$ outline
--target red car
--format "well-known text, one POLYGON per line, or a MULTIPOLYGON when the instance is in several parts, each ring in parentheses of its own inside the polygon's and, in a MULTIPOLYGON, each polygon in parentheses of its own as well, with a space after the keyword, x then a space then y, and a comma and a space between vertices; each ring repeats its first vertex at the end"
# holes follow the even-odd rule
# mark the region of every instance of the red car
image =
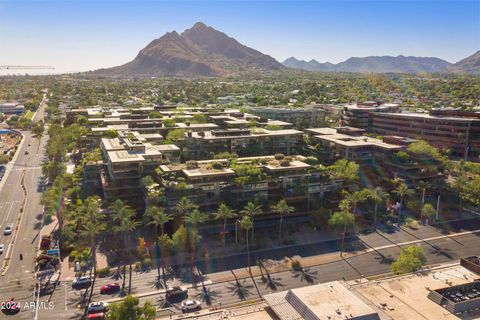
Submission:
POLYGON ((105 285, 101 286, 100 291, 101 294, 107 294, 114 293, 120 291, 120 285, 117 283, 112 283, 105 285))
POLYGON ((102 312, 100 313, 89 314, 87 317, 87 319, 104 320, 105 318, 105 313, 102 312))

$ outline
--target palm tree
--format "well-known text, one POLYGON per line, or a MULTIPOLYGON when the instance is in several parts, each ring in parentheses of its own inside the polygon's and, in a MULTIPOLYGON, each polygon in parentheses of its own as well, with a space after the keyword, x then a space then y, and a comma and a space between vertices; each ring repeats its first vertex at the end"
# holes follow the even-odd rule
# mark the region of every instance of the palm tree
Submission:
POLYGON ((349 200, 346 198, 341 201, 339 205, 340 211, 342 213, 343 217, 343 225, 342 240, 340 256, 342 256, 345 248, 345 241, 346 233, 348 222, 348 216, 350 213, 351 208, 351 204, 349 200))
POLYGON ((346 191, 344 193, 344 199, 347 199, 350 203, 352 207, 353 211, 351 212, 355 215, 356 214, 356 210, 359 203, 366 201, 368 197, 369 191, 368 189, 361 189, 363 190, 352 192, 354 193, 350 193, 346 191))
POLYGON ((185 220, 186 224, 192 225, 191 226, 195 233, 198 229, 198 225, 203 223, 207 220, 208 216, 208 215, 204 213, 197 209, 193 209, 195 210, 191 211, 186 215, 185 220))
POLYGON ((80 232, 80 237, 86 240, 90 247, 90 251, 93 264, 93 282, 91 287, 87 305, 90 303, 92 296, 96 278, 96 251, 98 235, 102 233, 106 229, 106 225, 103 222, 105 215, 100 212, 100 199, 97 197, 90 197, 86 199, 82 210, 84 214, 83 218, 82 229, 80 232))
POLYGON ((376 187, 375 189, 369 190, 367 195, 374 203, 374 230, 376 230, 377 224, 377 217, 378 205, 382 203, 388 196, 388 194, 380 187, 376 187))
POLYGON ((179 202, 175 205, 175 211, 177 214, 179 218, 183 220, 188 212, 198 207, 190 201, 187 197, 182 197, 179 202))
POLYGON ((258 205, 253 202, 248 202, 246 206, 239 212, 243 215, 246 215, 250 217, 252 221, 252 242, 254 242, 254 218, 257 214, 258 215, 262 214, 263 211, 260 205, 258 205))
POLYGON ((244 215, 240 221, 241 228, 245 230, 246 234, 246 238, 247 256, 247 263, 249 271, 250 275, 251 274, 250 257, 249 244, 249 240, 248 231, 253 228, 253 223, 251 217, 247 215, 244 215))
POLYGON ((153 225, 155 228, 155 239, 158 239, 158 227, 160 227, 161 233, 162 236, 164 233, 165 224, 169 222, 173 219, 173 216, 164 212, 163 208, 159 208, 159 207, 154 206, 147 209, 145 214, 150 220, 147 225, 153 225))
POLYGON ((294 212, 294 207, 288 206, 287 202, 283 199, 276 204, 271 207, 272 211, 280 215, 279 228, 279 239, 281 239, 282 235, 282 230, 283 216, 286 215, 290 214, 294 212))
MULTIPOLYGON (((129 206, 125 206, 123 210, 121 211, 122 215, 117 217, 119 224, 114 227, 114 230, 123 234, 124 242, 124 247, 127 252, 127 257, 129 265, 129 270, 130 274, 129 281, 129 290, 128 294, 132 293, 131 292, 131 283, 132 273, 130 253, 128 246, 130 238, 130 233, 142 224, 138 221, 134 221, 134 212, 129 206)), ((126 270, 124 265, 123 289, 125 288, 125 276, 126 270)))
POLYGON ((227 219, 231 219, 235 217, 236 215, 235 211, 228 206, 224 203, 222 203, 218 208, 217 212, 215 212, 215 219, 218 220, 223 220, 223 226, 222 239, 223 247, 225 247, 226 233, 226 231, 227 219))
POLYGON ((401 212, 403 205, 403 201, 405 197, 411 195, 413 192, 413 190, 408 188, 408 187, 404 182, 400 182, 393 191, 393 193, 397 195, 400 199, 399 216, 399 220, 401 217, 401 212))
POLYGON ((429 182, 422 180, 417 183, 417 187, 421 190, 422 190, 422 195, 421 200, 422 198, 421 204, 422 209, 425 203, 425 194, 426 190, 430 188, 431 186, 431 184, 429 182))

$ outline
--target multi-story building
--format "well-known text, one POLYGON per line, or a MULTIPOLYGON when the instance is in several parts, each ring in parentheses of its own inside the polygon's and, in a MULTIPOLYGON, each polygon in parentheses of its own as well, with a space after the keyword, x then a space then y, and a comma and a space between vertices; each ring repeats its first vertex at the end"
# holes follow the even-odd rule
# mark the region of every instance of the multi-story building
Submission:
POLYGON ((305 128, 316 127, 321 126, 325 124, 325 118, 326 112, 319 107, 307 106, 303 108, 294 108, 285 106, 281 106, 277 107, 269 106, 271 107, 261 107, 249 108, 249 112, 250 112, 263 118, 277 120, 287 122, 294 124, 296 128, 305 128))
POLYGON ((158 165, 171 162, 178 162, 180 158, 180 150, 176 145, 170 144, 153 144, 150 142, 146 142, 147 138, 138 133, 127 132, 122 134, 115 138, 103 138, 101 141, 101 148, 105 161, 105 166, 101 173, 102 186, 105 199, 113 201, 118 198, 135 203, 138 203, 142 198, 142 192, 140 186, 140 179, 146 175, 152 175, 158 165))
POLYGON ((343 111, 341 118, 341 125, 366 129, 372 126, 371 115, 379 113, 389 113, 396 112, 400 109, 398 104, 381 104, 370 101, 361 103, 353 104, 344 106, 343 111))
POLYGON ((432 181, 443 175, 443 167, 441 161, 434 159, 431 155, 414 153, 408 149, 409 144, 419 141, 411 138, 396 136, 385 136, 380 139, 362 135, 363 129, 347 127, 340 127, 338 128, 318 128, 305 130, 310 135, 311 145, 309 151, 323 162, 329 164, 334 162, 339 159, 345 159, 357 162, 361 166, 366 178, 377 181, 388 181, 397 177, 403 179, 408 186, 414 186, 419 180, 432 181))
POLYGON ((271 205, 282 198, 294 205, 300 210, 308 211, 312 201, 323 198, 327 193, 334 192, 342 186, 342 180, 332 180, 321 166, 307 164, 304 156, 276 156, 252 157, 239 158, 232 160, 222 159, 195 161, 190 161, 180 164, 170 164, 160 165, 157 176, 160 187, 164 189, 162 193, 164 204, 167 208, 171 208, 183 197, 187 197, 194 203, 203 208, 216 208, 222 201, 238 207, 250 201, 264 201, 271 205))
POLYGON ((428 113, 394 112, 394 109, 386 107, 378 110, 376 107, 366 107, 356 106, 354 107, 346 107, 343 116, 344 123, 365 129, 370 132, 374 132, 383 135, 392 135, 408 137, 421 140, 426 140, 432 145, 440 149, 449 149, 452 155, 468 159, 476 159, 480 152, 480 112, 469 112, 454 110, 432 110, 428 113))
POLYGON ((215 154, 223 152, 235 153, 240 156, 259 155, 269 155, 277 153, 282 153, 286 155, 297 154, 301 148, 303 132, 294 129, 274 130, 270 130, 262 128, 256 128, 254 129, 221 129, 208 131, 192 132, 190 131, 186 133, 184 150, 186 158, 198 160, 203 159, 211 159, 215 154))
POLYGON ((0 102, 0 113, 7 114, 17 114, 15 115, 23 114, 25 111, 25 106, 17 102, 0 102))

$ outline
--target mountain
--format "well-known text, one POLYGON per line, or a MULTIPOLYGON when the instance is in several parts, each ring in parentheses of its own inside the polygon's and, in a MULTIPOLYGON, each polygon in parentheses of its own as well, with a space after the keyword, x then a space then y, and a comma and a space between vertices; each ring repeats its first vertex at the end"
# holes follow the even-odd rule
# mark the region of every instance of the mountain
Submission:
POLYGON ((451 64, 444 60, 432 57, 422 57, 404 56, 400 55, 396 57, 390 56, 381 56, 353 57, 337 64, 328 63, 320 63, 314 59, 308 62, 302 60, 298 60, 292 57, 284 61, 283 64, 288 67, 313 71, 346 72, 375 73, 408 73, 431 72, 444 72, 451 64))
POLYGON ((239 72, 259 70, 267 71, 283 69, 283 65, 271 57, 240 43, 236 40, 219 31, 199 21, 191 28, 180 34, 175 31, 167 33, 161 37, 151 42, 131 61, 121 66, 93 71, 98 75, 121 77, 151 77, 156 76, 161 77, 165 76, 186 77, 207 77, 233 75, 239 72))
POLYGON ((452 66, 452 70, 459 72, 476 73, 480 73, 480 50, 478 51, 472 55, 459 61, 452 66))

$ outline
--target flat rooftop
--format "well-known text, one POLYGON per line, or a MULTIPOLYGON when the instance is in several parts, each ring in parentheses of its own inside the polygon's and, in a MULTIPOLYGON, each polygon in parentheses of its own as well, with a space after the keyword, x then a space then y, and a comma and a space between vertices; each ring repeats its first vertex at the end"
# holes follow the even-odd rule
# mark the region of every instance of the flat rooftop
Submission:
POLYGON ((317 319, 343 320, 348 319, 369 320, 380 319, 376 311, 359 298, 348 286, 344 281, 334 281, 326 283, 298 288, 276 293, 266 295, 263 297, 278 317, 282 320, 317 319))
POLYGON ((335 128, 320 128, 306 129, 307 132, 314 134, 314 138, 329 142, 346 147, 352 148, 369 147, 378 147, 383 149, 392 150, 398 150, 403 148, 403 146, 384 142, 380 139, 364 136, 355 136, 344 134, 338 133, 335 128))
POLYGON ((199 134, 199 132, 193 132, 192 135, 193 138, 202 139, 214 140, 227 139, 233 139, 253 137, 281 136, 292 135, 302 135, 304 132, 292 129, 273 130, 269 130, 261 128, 257 128, 252 130, 251 130, 249 134, 241 135, 242 134, 234 135, 213 135, 211 131, 206 131, 199 134))
POLYGON ((480 121, 480 119, 474 118, 465 117, 443 116, 437 116, 431 115, 427 113, 411 112, 402 112, 400 113, 380 113, 376 114, 376 116, 383 117, 390 117, 413 118, 425 119, 436 120, 447 120, 452 121, 461 122, 480 121))
POLYGON ((352 285, 355 291, 367 300, 380 309, 391 318, 397 320, 403 320, 424 319, 428 320, 475 319, 480 319, 480 311, 471 312, 463 314, 454 315, 441 306, 432 301, 427 297, 430 291, 440 289, 445 287, 458 285, 472 282, 480 276, 455 263, 455 265, 445 266, 422 272, 389 278, 384 280, 372 281, 362 284, 352 285))

